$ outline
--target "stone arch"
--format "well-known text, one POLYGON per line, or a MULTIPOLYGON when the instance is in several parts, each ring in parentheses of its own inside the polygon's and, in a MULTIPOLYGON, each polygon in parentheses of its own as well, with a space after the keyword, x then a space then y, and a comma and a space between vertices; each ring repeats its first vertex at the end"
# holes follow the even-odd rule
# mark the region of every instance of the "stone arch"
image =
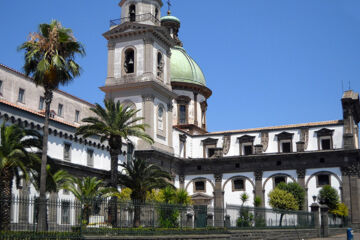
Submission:
POLYGON ((124 106, 127 107, 128 107, 134 110, 136 110, 136 106, 135 103, 128 99, 126 99, 120 103, 124 106))
POLYGON ((320 171, 313 173, 307 180, 305 186, 305 188, 308 188, 308 185, 311 179, 316 176, 320 174, 329 174, 330 176, 334 176, 337 180, 338 181, 340 186, 342 186, 342 181, 334 172, 328 171, 324 171, 320 170, 320 171))
POLYGON ((251 184, 254 190, 255 188, 255 184, 249 177, 242 175, 237 175, 235 176, 234 176, 226 180, 222 187, 222 191, 226 190, 225 189, 226 184, 234 179, 238 178, 242 178, 249 181, 251 184))
POLYGON ((293 182, 297 182, 294 177, 293 177, 290 175, 286 173, 277 173, 273 174, 266 179, 262 187, 263 187, 264 190, 265 188, 265 187, 268 181, 273 178, 279 176, 285 176, 291 179, 292 179, 293 182))
POLYGON ((137 68, 137 50, 135 46, 129 45, 131 46, 124 47, 123 51, 122 52, 122 58, 121 62, 122 76, 131 75, 132 75, 136 74, 137 68), (132 65, 131 63, 132 60, 132 65), (131 62, 130 60, 131 58, 131 62))
POLYGON ((187 190, 190 184, 196 181, 201 180, 205 180, 205 181, 210 183, 213 188, 214 189, 215 189, 215 185, 210 179, 203 177, 197 177, 192 179, 190 179, 192 180, 188 182, 185 188, 185 190, 187 190))

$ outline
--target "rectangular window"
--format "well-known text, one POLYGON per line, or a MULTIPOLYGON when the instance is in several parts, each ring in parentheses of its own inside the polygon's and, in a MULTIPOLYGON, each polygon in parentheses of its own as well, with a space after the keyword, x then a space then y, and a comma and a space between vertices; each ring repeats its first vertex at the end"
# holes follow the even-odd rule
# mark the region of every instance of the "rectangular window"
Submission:
POLYGON ((71 144, 67 143, 64 143, 64 160, 67 161, 71 161, 71 144))
POLYGON ((208 158, 210 158, 214 156, 215 154, 215 149, 213 148, 208 148, 208 158))
POLYGON ((186 124, 186 106, 184 105, 180 105, 179 108, 180 108, 179 111, 180 116, 179 117, 179 124, 186 124))
POLYGON ((243 179, 237 179, 233 180, 233 191, 243 191, 245 190, 245 186, 244 181, 243 179))
POLYGON ((24 103, 24 100, 25 90, 21 88, 19 89, 18 98, 18 102, 24 103))
POLYGON ((282 145, 282 152, 285 153, 290 153, 291 151, 291 143, 289 142, 283 142, 282 145))
POLYGON ((331 140, 329 139, 322 139, 321 142, 321 146, 322 150, 330 150, 331 148, 331 140))
POLYGON ((205 181, 196 181, 195 184, 195 191, 205 191, 205 181))
POLYGON ((75 113, 75 122, 79 122, 80 111, 76 110, 75 113))
POLYGON ((274 187, 276 187, 279 183, 283 182, 286 183, 286 177, 282 176, 277 176, 279 177, 275 177, 274 180, 274 187))
POLYGON ((134 149, 134 145, 133 144, 129 142, 127 145, 127 160, 128 162, 132 161, 133 153, 134 149))
POLYGON ((94 151, 90 149, 88 149, 87 152, 87 166, 92 167, 94 166, 94 151))
POLYGON ((0 96, 4 95, 3 94, 3 90, 2 89, 3 85, 3 81, 0 80, 0 96))
POLYGON ((58 114, 56 115, 60 116, 63 116, 63 104, 59 104, 58 107, 58 114))
POLYGON ((245 145, 244 148, 244 155, 249 155, 253 154, 253 146, 251 145, 245 145))
POLYGON ((61 204, 61 224, 70 224, 70 202, 68 201, 62 201, 61 204))
POLYGON ((43 110, 44 109, 44 105, 45 101, 44 97, 40 96, 39 103, 39 110, 43 110))
POLYGON ((322 174, 317 176, 318 180, 318 187, 324 186, 326 185, 330 185, 330 176, 326 174, 322 174))

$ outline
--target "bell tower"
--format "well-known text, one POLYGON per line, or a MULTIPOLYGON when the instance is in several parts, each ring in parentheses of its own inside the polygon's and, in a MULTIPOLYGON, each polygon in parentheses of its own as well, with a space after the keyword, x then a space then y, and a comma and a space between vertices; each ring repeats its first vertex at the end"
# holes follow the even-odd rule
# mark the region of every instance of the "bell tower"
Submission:
POLYGON ((134 142, 136 150, 144 150, 157 149, 172 153, 172 100, 176 98, 176 94, 173 93, 170 81, 170 62, 171 48, 175 43, 168 30, 160 24, 160 11, 163 4, 161 0, 123 0, 118 4, 121 8, 121 19, 110 20, 110 29, 102 35, 108 40, 108 69, 105 85, 100 89, 105 92, 106 97, 130 106, 138 110, 138 117, 144 117, 144 123, 150 125, 145 131, 154 139, 155 143, 151 146, 143 141, 134 142))

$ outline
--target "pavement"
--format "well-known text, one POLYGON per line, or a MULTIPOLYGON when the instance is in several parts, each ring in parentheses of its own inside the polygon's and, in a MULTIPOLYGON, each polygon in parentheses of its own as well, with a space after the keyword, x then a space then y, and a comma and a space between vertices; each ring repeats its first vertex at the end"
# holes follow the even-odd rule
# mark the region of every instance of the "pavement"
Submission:
MULTIPOLYGON (((338 235, 326 238, 318 238, 308 239, 311 240, 347 240, 347 235, 345 234, 340 234, 342 235, 338 235)), ((354 236, 353 240, 360 240, 360 233, 355 233, 354 236)))

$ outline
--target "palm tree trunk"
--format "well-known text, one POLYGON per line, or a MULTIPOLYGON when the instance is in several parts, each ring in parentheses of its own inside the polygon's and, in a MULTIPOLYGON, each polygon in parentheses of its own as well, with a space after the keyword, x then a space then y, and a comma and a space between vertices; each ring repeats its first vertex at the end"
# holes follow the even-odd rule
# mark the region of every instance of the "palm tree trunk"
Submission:
MULTIPOLYGON (((118 156, 120 153, 121 152, 116 149, 114 149, 110 148, 111 164, 111 187, 116 188, 118 187, 118 156)), ((110 221, 112 226, 115 227, 116 227, 117 223, 117 196, 116 198, 115 196, 111 198, 110 205, 110 221)), ((121 146, 121 143, 118 144, 121 146)))
POLYGON ((11 171, 12 170, 8 168, 4 168, 0 175, 0 195, 1 193, 0 200, 0 231, 10 231, 11 216, 11 212, 12 192, 12 185, 13 177, 14 177, 11 171))
POLYGON ((45 89, 45 100, 46 106, 45 113, 45 117, 43 133, 43 139, 42 154, 41 165, 40 188, 40 195, 39 216, 38 220, 37 231, 46 231, 47 226, 46 211, 47 213, 46 194, 46 180, 47 174, 46 167, 47 163, 48 141, 49 128, 50 106, 52 101, 53 95, 52 91, 48 89, 45 89))

